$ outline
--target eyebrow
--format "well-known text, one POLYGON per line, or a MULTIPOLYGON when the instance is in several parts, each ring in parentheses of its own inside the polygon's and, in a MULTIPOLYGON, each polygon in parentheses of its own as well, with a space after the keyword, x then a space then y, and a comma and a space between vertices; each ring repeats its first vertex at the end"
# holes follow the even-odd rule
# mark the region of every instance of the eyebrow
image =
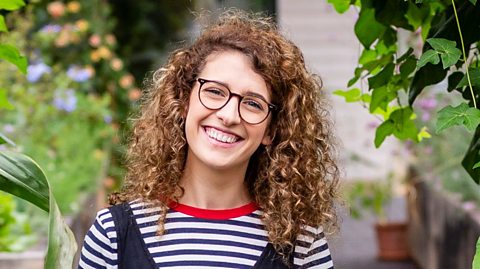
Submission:
MULTIPOLYGON (((267 103, 269 103, 263 95, 256 93, 252 91, 249 90, 241 94, 243 96, 251 96, 256 97, 260 99, 261 99, 267 103)), ((222 82, 220 81, 207 79, 208 81, 217 83, 225 87, 231 92, 231 87, 227 84, 229 83, 222 82)))

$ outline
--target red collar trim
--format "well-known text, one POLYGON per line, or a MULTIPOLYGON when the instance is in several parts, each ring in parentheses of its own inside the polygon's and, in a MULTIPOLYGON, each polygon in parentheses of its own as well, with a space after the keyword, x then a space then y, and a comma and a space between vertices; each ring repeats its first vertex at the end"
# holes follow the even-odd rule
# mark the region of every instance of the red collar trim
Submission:
POLYGON ((169 205, 170 208, 174 210, 194 217, 206 219, 223 220, 235 218, 247 215, 252 213, 258 209, 257 205, 253 202, 237 208, 216 210, 212 209, 206 209, 198 208, 178 203, 172 201, 169 205))

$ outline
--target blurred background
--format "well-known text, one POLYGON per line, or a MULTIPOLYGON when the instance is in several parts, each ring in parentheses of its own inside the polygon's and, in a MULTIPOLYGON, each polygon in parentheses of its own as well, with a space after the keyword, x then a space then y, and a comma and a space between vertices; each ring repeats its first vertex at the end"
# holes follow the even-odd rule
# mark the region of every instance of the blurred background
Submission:
MULTIPOLYGON (((325 92, 347 89, 347 83, 353 76, 362 48, 354 33, 354 26, 358 19, 358 10, 351 8, 340 15, 329 1, 287 0, 180 0, 174 1, 124 0, 45 1, 33 0, 17 11, 0 10, 9 29, 9 33, 0 33, 0 44, 14 44, 28 60, 27 75, 22 74, 13 66, 0 62, 0 95, 6 95, 9 104, 0 110, 0 133, 15 143, 0 145, 0 150, 14 150, 30 156, 41 166, 48 177, 61 211, 74 231, 80 249, 86 231, 92 222, 96 211, 106 205, 106 195, 121 186, 125 170, 122 165, 126 142, 131 126, 129 118, 137 110, 144 79, 163 64, 172 50, 198 35, 200 28, 196 13, 207 11, 214 16, 225 8, 232 7, 266 13, 275 17, 280 29, 303 50, 308 68, 322 77, 325 92)), ((338 156, 343 170, 341 186, 342 201, 338 206, 341 223, 339 232, 328 237, 336 268, 470 268, 474 244, 480 232, 478 206, 480 202, 480 190, 460 165, 464 153, 468 147, 471 134, 460 128, 451 129, 447 135, 434 135, 418 144, 409 141, 403 142, 389 136, 379 149, 374 144, 375 133, 382 120, 372 115, 362 103, 347 103, 341 95, 329 94, 338 141, 338 156), (404 233, 392 237, 404 248, 386 247, 387 254, 380 253, 376 227, 389 222, 404 233)), ((43 268, 48 220, 47 214, 29 203, 0 191, 0 268, 43 268)), ((416 122, 433 129, 433 120, 438 109, 456 98, 445 94, 445 85, 440 82, 415 102, 416 122)), ((421 47, 414 35, 399 32, 399 51, 407 45, 421 47)))

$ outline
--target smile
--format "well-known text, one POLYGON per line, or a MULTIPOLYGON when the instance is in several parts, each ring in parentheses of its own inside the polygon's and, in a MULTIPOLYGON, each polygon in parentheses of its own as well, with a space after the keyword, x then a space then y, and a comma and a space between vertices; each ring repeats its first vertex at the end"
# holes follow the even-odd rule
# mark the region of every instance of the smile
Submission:
POLYGON ((213 139, 220 142, 227 143, 233 143, 237 142, 240 138, 238 136, 222 132, 213 128, 209 127, 205 127, 205 131, 208 136, 213 139))

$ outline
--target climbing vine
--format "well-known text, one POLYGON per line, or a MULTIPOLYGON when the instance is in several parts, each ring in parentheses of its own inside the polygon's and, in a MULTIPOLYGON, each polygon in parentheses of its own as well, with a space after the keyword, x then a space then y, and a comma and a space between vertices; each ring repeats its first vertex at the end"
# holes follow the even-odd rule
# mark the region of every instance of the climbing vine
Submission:
POLYGON ((428 90, 428 86, 447 80, 447 93, 460 94, 463 99, 460 103, 448 105, 438 111, 435 132, 439 133, 453 126, 460 125, 469 130, 473 135, 470 145, 462 161, 463 166, 476 183, 480 183, 480 111, 477 106, 480 96, 480 68, 478 58, 480 43, 480 3, 475 0, 388 0, 328 0, 340 14, 353 7, 359 11, 359 17, 354 27, 355 33, 361 45, 362 49, 354 75, 347 85, 348 89, 336 91, 335 94, 342 96, 348 102, 361 102, 368 108, 370 113, 378 116, 383 122, 377 127, 374 142, 376 147, 380 147, 386 138, 392 135, 401 140, 411 140, 417 142, 429 137, 431 131, 415 123, 415 112, 413 104, 421 93, 428 90), (401 31, 416 35, 421 42, 421 46, 410 45, 401 52, 398 37, 401 31), (364 82, 368 83, 368 89, 355 86, 364 82))

